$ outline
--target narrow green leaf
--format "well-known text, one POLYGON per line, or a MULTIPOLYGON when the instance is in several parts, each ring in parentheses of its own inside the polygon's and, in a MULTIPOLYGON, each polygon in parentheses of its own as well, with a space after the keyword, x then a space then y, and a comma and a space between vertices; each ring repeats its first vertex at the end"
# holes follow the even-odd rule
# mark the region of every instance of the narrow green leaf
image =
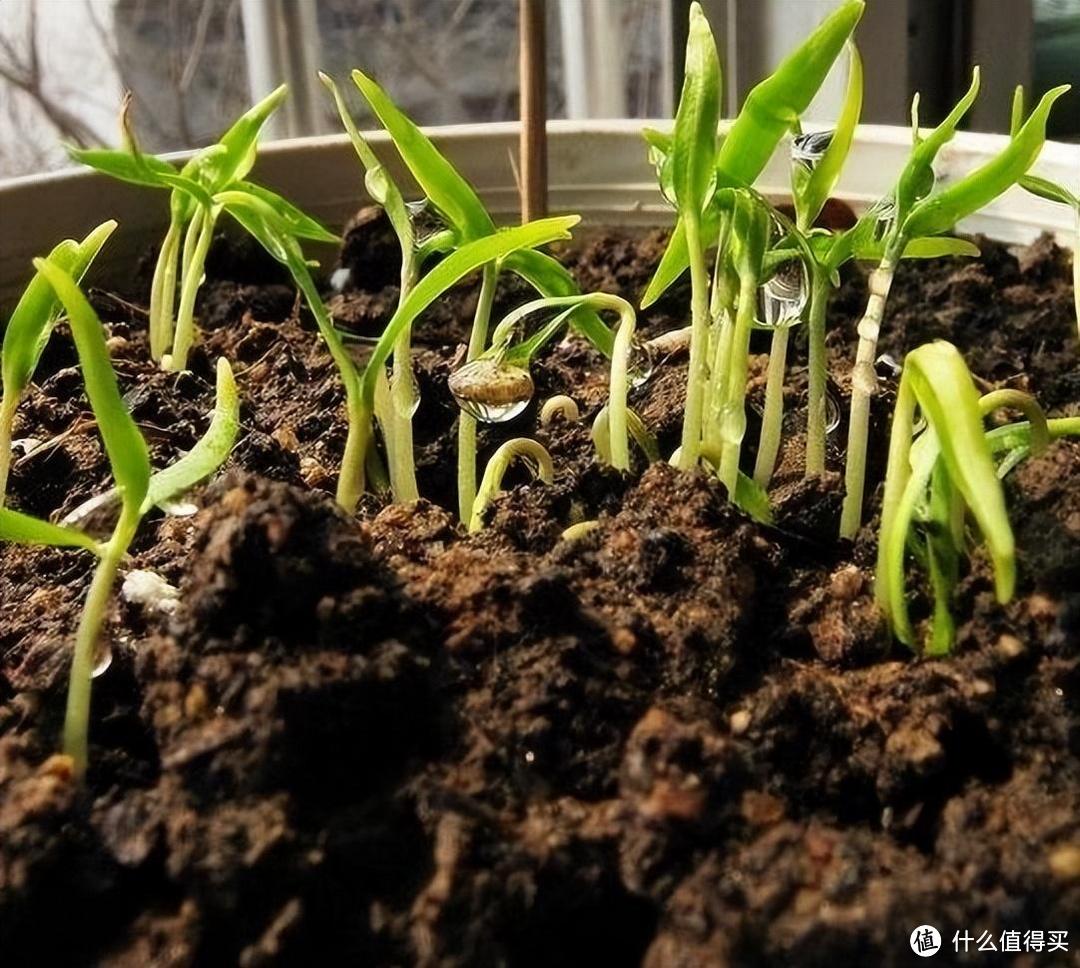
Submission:
MULTIPOLYGON (((2 372, 5 394, 14 393, 20 396, 31 379, 50 336, 59 312, 59 305, 52 287, 39 272, 34 277, 21 298, 10 318, 4 337, 2 355, 2 372)), ((76 280, 80 280, 106 241, 118 225, 115 221, 109 220, 96 227, 80 242, 66 240, 53 249, 49 256, 49 260, 71 274, 76 280)))
MULTIPOLYGON (((902 259, 926 259, 950 256, 977 257, 981 254, 978 246, 969 240, 947 236, 932 236, 911 239, 905 246, 902 259)), ((858 260, 879 262, 884 254, 886 244, 884 240, 875 240, 867 238, 860 241, 853 257, 858 260)))
POLYGON ((34 267, 48 280, 67 313, 83 373, 85 388, 98 424, 116 483, 126 507, 139 507, 145 495, 150 475, 149 459, 145 442, 121 397, 110 359, 101 322, 69 273, 43 259, 34 259, 34 267))
POLYGON ((412 222, 401 192, 369 145, 358 130, 339 90, 334 82, 327 74, 320 72, 320 79, 332 96, 340 118, 357 155, 365 171, 365 185, 373 200, 383 207, 397 236, 403 253, 411 255, 416 247, 412 222))
POLYGON ((224 149, 207 156, 199 171, 202 183, 211 193, 221 190, 229 183, 245 178, 253 166, 256 158, 257 142, 263 126, 284 100, 288 92, 287 85, 283 84, 245 112, 219 139, 216 147, 224 149))
POLYGON ((438 150, 426 135, 398 108, 377 83, 357 69, 352 72, 353 80, 391 137, 401 157, 424 193, 449 224, 467 241, 489 236, 494 230, 494 224, 473 188, 438 150))
POLYGON ((183 173, 178 173, 173 165, 151 155, 135 155, 112 149, 86 149, 68 148, 69 155, 76 161, 119 180, 140 186, 179 191, 193 200, 206 205, 210 205, 210 195, 203 187, 183 173))
POLYGON ((986 439, 977 391, 961 355, 954 345, 943 341, 936 341, 917 348, 905 357, 904 376, 910 379, 921 410, 937 434, 942 456, 949 474, 979 526, 994 563, 998 600, 1004 602, 1011 598, 1015 583, 1014 541, 1003 493, 986 439))
POLYGON ((403 329, 412 325, 421 312, 459 280, 488 263, 499 260, 520 249, 532 248, 570 237, 569 230, 580 220, 577 215, 542 219, 516 227, 497 231, 492 235, 466 243, 443 260, 422 278, 398 307, 374 349, 362 377, 365 402, 369 408, 373 407, 377 376, 392 352, 394 344, 403 329))
POLYGON ((1040 176, 1026 175, 1019 179, 1020 186, 1029 192, 1049 201, 1063 204, 1080 211, 1080 196, 1074 195, 1065 187, 1040 176))
MULTIPOLYGON (((912 121, 916 131, 916 141, 911 154, 898 180, 895 195, 897 225, 901 224, 911 210, 912 206, 933 189, 935 178, 932 164, 942 147, 953 138, 959 124, 976 99, 980 85, 980 72, 977 66, 973 69, 971 85, 968 90, 948 115, 927 137, 920 139, 917 132, 917 120, 912 121)), ((917 118, 917 94, 913 104, 913 116, 917 118)), ((931 234, 913 232, 910 234, 931 234)))
POLYGON ((82 548, 100 554, 99 543, 87 534, 76 529, 58 525, 9 509, 0 509, 0 541, 7 541, 20 544, 45 546, 82 548))
MULTIPOLYGON (((580 294, 579 288, 567 269, 554 258, 534 249, 522 249, 512 253, 503 260, 504 267, 518 275, 532 286, 544 297, 576 296, 580 294)), ((610 357, 615 336, 596 312, 585 305, 574 310, 570 317, 570 324, 606 356, 610 357)))
POLYGON ((852 143, 861 112, 863 93, 863 75, 861 59, 853 42, 849 44, 849 69, 845 98, 827 149, 809 172, 803 184, 798 186, 799 176, 806 172, 806 168, 796 161, 793 166, 794 196, 798 225, 805 230, 810 228, 828 200, 838 180, 852 143))
POLYGON ((226 359, 220 357, 217 363, 215 408, 209 428, 191 450, 173 464, 151 476, 142 508, 143 513, 182 494, 213 473, 225 462, 235 443, 239 428, 239 397, 233 373, 226 359))
POLYGON ((717 166, 720 182, 733 188, 753 184, 773 153, 779 141, 811 103, 862 15, 865 5, 864 0, 848 0, 822 21, 809 37, 782 62, 775 72, 751 90, 718 152, 717 166))
POLYGON ((683 85, 675 119, 671 152, 672 186, 682 219, 698 219, 714 183, 721 83, 719 62, 711 29, 697 0, 691 3, 683 85))
POLYGON ((951 228, 959 220, 979 210, 1014 184, 1034 164, 1044 144, 1047 118, 1054 102, 1070 88, 1067 84, 1046 93, 1019 132, 998 155, 949 187, 915 204, 904 223, 904 232, 913 235, 933 235, 951 228))
POLYGON ((257 184, 246 181, 238 181, 227 187, 228 189, 244 191, 260 199, 272 208, 295 237, 330 243, 340 242, 340 237, 336 235, 282 196, 257 184))

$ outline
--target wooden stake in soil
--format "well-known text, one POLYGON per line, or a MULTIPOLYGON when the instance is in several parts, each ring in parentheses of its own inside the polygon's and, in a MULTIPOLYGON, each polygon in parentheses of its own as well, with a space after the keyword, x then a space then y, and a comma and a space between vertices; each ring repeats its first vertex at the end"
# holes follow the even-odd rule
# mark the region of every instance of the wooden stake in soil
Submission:
POLYGON ((521 216, 524 223, 547 215, 546 77, 545 0, 520 0, 519 15, 519 33, 520 39, 519 72, 521 130, 520 139, 521 181, 521 216))

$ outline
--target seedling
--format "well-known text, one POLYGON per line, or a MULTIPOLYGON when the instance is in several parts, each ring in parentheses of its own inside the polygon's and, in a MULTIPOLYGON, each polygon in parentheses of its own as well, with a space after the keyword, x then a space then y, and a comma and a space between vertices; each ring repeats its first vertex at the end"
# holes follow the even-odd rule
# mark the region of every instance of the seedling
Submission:
MULTIPOLYGON (((352 73, 353 80, 390 136, 400 156, 431 205, 452 232, 452 249, 492 235, 496 230, 492 219, 472 187, 413 122, 398 108, 377 83, 358 70, 352 73)), ((546 297, 577 296, 579 291, 571 276, 556 260, 535 250, 535 246, 523 246, 488 264, 483 271, 481 287, 467 348, 466 363, 472 363, 487 350, 491 310, 500 271, 505 269, 517 274, 546 297)), ((463 410, 459 420, 458 477, 459 516, 464 523, 470 521, 476 492, 476 414, 463 410)), ((574 326, 605 354, 611 355, 613 336, 588 307, 584 306, 571 316, 574 326)))
POLYGON ((353 511, 366 486, 365 466, 375 463, 372 420, 376 410, 376 397, 381 380, 385 380, 385 366, 402 336, 428 306, 467 275, 512 253, 569 237, 569 230, 579 219, 575 216, 547 219, 499 232, 462 245, 417 282, 398 306, 362 371, 354 363, 322 300, 296 237, 289 208, 283 208, 268 196, 234 188, 214 196, 221 208, 235 218, 268 252, 288 268, 302 294, 333 357, 345 387, 349 429, 337 489, 337 500, 346 510, 353 511))
POLYGON ((500 492, 502 480, 510 464, 516 459, 522 459, 535 464, 537 476, 545 483, 551 485, 554 480, 554 470, 552 460, 546 449, 535 441, 525 438, 517 438, 505 442, 494 453, 488 463, 475 498, 469 522, 469 532, 476 532, 482 529, 484 513, 491 502, 500 492))
MULTIPOLYGON (((60 306, 48 281, 37 273, 28 285, 10 318, 3 338, 2 359, 3 396, 0 405, 0 508, 4 506, 12 455, 12 431, 18 406, 33 376, 60 313, 60 306)), ((69 239, 62 242, 51 251, 49 260, 79 281, 118 223, 110 220, 100 225, 80 242, 69 239)))
MULTIPOLYGON (((808 262, 812 253, 800 227, 786 225, 785 240, 773 238, 773 225, 784 220, 750 187, 781 139, 807 107, 850 37, 865 5, 859 0, 850 0, 831 14, 779 68, 750 92, 738 116, 717 146, 720 74, 714 39, 698 3, 691 6, 684 84, 671 138, 651 131, 648 136, 663 193, 675 203, 678 219, 667 249, 642 300, 643 308, 653 303, 689 266, 692 292, 689 376, 681 445, 672 461, 686 470, 697 466, 707 448, 717 459, 714 465, 733 499, 742 490, 738 463, 746 425, 745 390, 750 330, 756 326, 759 291, 787 263, 808 262), (717 257, 711 280, 705 262, 705 251, 716 245, 717 257)), ((792 314, 790 298, 784 318, 774 317, 775 351, 761 477, 769 477, 779 439, 781 410, 777 405, 782 384, 788 326, 799 318, 801 307, 792 314)), ((844 127, 831 160, 806 190, 803 205, 810 225, 824 201, 847 149, 844 141, 857 119, 861 82, 854 66, 844 127)), ((800 292, 794 302, 806 300, 800 292)))
MULTIPOLYGON (((214 196, 227 189, 242 190, 270 199, 281 210, 289 204, 267 190, 245 180, 256 160, 257 142, 262 127, 284 99, 288 89, 283 85, 249 110, 231 126, 218 143, 197 151, 182 168, 140 150, 130 126, 127 99, 121 115, 124 150, 68 148, 73 159, 123 181, 170 191, 170 223, 160 249, 151 286, 149 328, 152 357, 168 370, 184 370, 195 335, 194 309, 197 295, 203 280, 205 263, 221 208, 214 196), (177 280, 180 284, 178 310, 176 306, 177 280)), ((294 234, 302 238, 332 242, 338 238, 292 206, 288 206, 294 234)))
MULTIPOLYGON (((1072 259, 1074 297, 1078 332, 1080 336, 1080 194, 1074 194, 1065 187, 1040 176, 1026 175, 1019 179, 1019 185, 1029 192, 1050 201, 1066 205, 1072 209, 1075 217, 1077 238, 1074 245, 1072 259)), ((1024 92, 1022 85, 1015 89, 1011 121, 1011 133, 1014 138, 1017 134, 1023 118, 1024 92)))
POLYGON ((942 147, 951 140, 959 124, 975 100, 979 86, 979 73, 976 67, 969 90, 943 122, 924 138, 919 131, 917 96, 912 107, 913 149, 890 197, 868 212, 848 237, 848 245, 869 237, 882 242, 882 258, 869 279, 870 296, 858 328, 859 342, 853 374, 845 475, 846 492, 842 513, 841 536, 852 539, 861 524, 870 401, 878 386, 873 367, 881 324, 896 265, 910 239, 942 233, 1004 192, 1024 175, 1037 158, 1045 139, 1046 121, 1054 101, 1069 89, 1067 85, 1048 91, 1025 123, 1017 127, 1006 148, 978 169, 938 191, 932 164, 942 147))
POLYGON ((1048 421, 1032 397, 1018 391, 999 389, 980 398, 960 353, 952 344, 941 341, 921 346, 906 356, 893 417, 879 540, 875 595, 896 637, 913 649, 915 640, 905 593, 905 550, 908 546, 929 574, 935 605, 925 649, 929 655, 946 655, 953 647, 956 632, 949 604, 965 549, 964 521, 968 510, 978 527, 991 558, 998 601, 1010 601, 1015 585, 1014 542, 1000 479, 1025 456, 1045 449, 1051 438, 1080 432, 1080 417, 1048 421), (983 417, 1003 406, 1023 411, 1028 422, 984 432, 983 417), (925 430, 915 432, 916 406, 926 420, 925 430), (995 468, 994 453, 1006 453, 1005 461, 995 468))
POLYGON ((79 623, 72 663, 63 736, 63 752, 72 758, 76 775, 83 775, 87 766, 91 686, 94 659, 104 626, 109 598, 119 569, 143 518, 154 507, 172 499, 215 471, 228 456, 238 431, 238 399, 231 369, 224 359, 218 361, 216 411, 206 434, 187 455, 157 474, 151 473, 147 445, 121 398, 107 349, 102 324, 62 261, 34 260, 39 277, 47 283, 67 312, 84 379, 86 392, 98 424, 120 500, 120 515, 111 536, 103 543, 75 528, 53 524, 10 509, 0 510, 0 539, 28 544, 85 549, 99 558, 79 623))

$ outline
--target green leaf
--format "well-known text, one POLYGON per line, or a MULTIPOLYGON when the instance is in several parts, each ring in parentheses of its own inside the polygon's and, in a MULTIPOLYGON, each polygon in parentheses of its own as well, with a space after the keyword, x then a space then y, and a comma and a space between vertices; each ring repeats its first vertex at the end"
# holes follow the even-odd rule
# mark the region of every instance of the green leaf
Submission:
MULTIPOLYGON (((920 139, 917 130, 917 121, 913 121, 916 131, 916 141, 911 154, 898 180, 895 194, 897 226, 901 225, 913 206, 933 189, 935 178, 932 163, 943 146, 952 139, 959 124, 976 99, 980 85, 980 70, 976 66, 973 70, 971 85, 966 93, 943 121, 926 138, 920 139)), ((917 117, 918 95, 913 103, 913 117, 917 117)), ((910 234, 930 234, 914 232, 910 234)))
POLYGON ((145 495, 150 475, 149 459, 145 442, 121 397, 109 356, 101 322, 69 273, 46 260, 36 258, 33 265, 48 281, 66 310, 80 361, 86 392, 94 412, 116 482, 125 507, 139 507, 145 495))
POLYGON ((183 196, 188 196, 202 204, 210 205, 210 196, 203 187, 183 173, 178 173, 174 166, 154 156, 142 154, 136 155, 112 149, 86 149, 68 148, 68 152, 74 160, 119 180, 141 186, 180 191, 183 196))
POLYGON ((76 529, 53 524, 32 516, 8 509, 0 509, 0 540, 21 544, 60 547, 75 547, 91 551, 98 555, 102 552, 97 541, 87 534, 76 529))
POLYGON ((365 185, 374 202, 382 206, 396 233, 403 253, 409 258, 416 247, 412 222, 401 192, 379 159, 358 130, 339 90, 331 78, 320 71, 320 79, 333 97, 339 116, 365 171, 365 185))
POLYGON ((917 348, 906 356, 904 373, 910 372, 916 398, 927 420, 936 430, 947 470, 979 526, 993 559, 999 601, 1007 601, 1012 596, 1015 582, 1014 543, 1003 493, 985 437, 978 393, 961 355, 954 345, 943 341, 937 341, 917 348))
POLYGON ((1080 196, 1074 195, 1063 186, 1040 176, 1026 175, 1019 179, 1020 186, 1029 192, 1052 202, 1061 203, 1080 211, 1080 196))
MULTIPOLYGON (((580 294, 579 288, 567 269, 555 259, 534 249, 522 249, 512 253, 503 260, 504 267, 518 275, 532 286, 544 297, 576 296, 580 294)), ((615 336, 594 310, 585 305, 574 310, 570 317, 570 324, 607 357, 611 356, 615 336)))
POLYGON ((357 69, 352 72, 353 80, 389 134, 403 160, 424 193, 447 222, 458 231, 464 241, 468 241, 488 236, 494 231, 494 224, 473 188, 438 150, 422 131, 395 105, 378 84, 357 69))
POLYGON ((233 447, 239 430, 239 396, 232 371, 226 359, 220 357, 217 364, 215 409, 209 428, 190 451, 170 466, 151 476, 142 508, 144 514, 154 506, 158 506, 182 494, 213 473, 224 463, 233 447))
MULTIPOLYGON (((950 256, 975 257, 980 256, 980 249, 972 242, 965 239, 946 236, 932 236, 911 239, 906 245, 902 257, 906 259, 926 259, 950 256)), ((866 238, 859 242, 853 256, 857 260, 879 262, 885 253, 886 241, 866 238)))
POLYGON ((737 478, 735 494, 733 498, 734 503, 754 520, 764 525, 772 525, 774 520, 767 492, 764 488, 744 473, 740 471, 737 478))
POLYGON ((697 0, 691 4, 683 86, 675 118, 671 156, 672 186, 680 214, 683 218, 697 220, 715 182, 715 167, 721 84, 719 62, 711 30, 697 0))
MULTIPOLYGON (((2 355, 2 372, 5 396, 12 392, 19 398, 31 379, 50 336, 60 309, 53 288, 40 273, 36 273, 13 312, 4 335, 2 355)), ((78 244, 73 240, 66 240, 51 251, 49 259, 77 279, 81 278, 117 225, 115 221, 110 220, 99 225, 78 244)))
POLYGON ((827 149, 809 172, 798 162, 793 163, 793 186, 798 225, 805 230, 812 226, 833 191, 849 152, 860 116, 863 94, 863 74, 861 60, 854 43, 850 43, 848 81, 844 101, 827 149))
POLYGON ((570 237, 569 231, 579 220, 579 216, 564 216, 538 220, 518 227, 500 230, 489 236, 466 243, 447 257, 423 277, 400 304, 381 336, 367 364, 362 378, 365 403, 369 408, 373 407, 377 376, 392 352, 393 346, 403 329, 411 326, 419 314, 454 284, 470 273, 491 262, 497 261, 520 249, 532 248, 570 237))
POLYGON ((1063 85, 1046 93, 1019 132, 998 155, 949 187, 916 203, 903 223, 903 232, 912 235, 933 235, 951 228, 959 220, 979 210, 1014 184, 1036 161, 1044 143, 1047 118, 1054 102, 1070 88, 1063 85))
POLYGON ((213 194, 230 183, 245 178, 253 166, 256 158, 258 138, 264 125, 288 95, 288 87, 283 84, 245 112, 222 136, 215 147, 221 150, 206 155, 198 167, 198 173, 203 185, 213 194))
POLYGON ((862 15, 865 5, 863 0, 848 0, 822 21, 806 40, 781 63, 775 72, 752 89, 721 146, 717 158, 717 168, 721 183, 733 187, 751 185, 766 165, 779 142, 810 104, 862 15))
POLYGON ((258 198, 271 207, 294 236, 315 241, 334 243, 340 242, 340 237, 331 232, 318 222, 280 195, 257 184, 245 181, 238 181, 227 187, 231 190, 239 190, 244 191, 258 198))

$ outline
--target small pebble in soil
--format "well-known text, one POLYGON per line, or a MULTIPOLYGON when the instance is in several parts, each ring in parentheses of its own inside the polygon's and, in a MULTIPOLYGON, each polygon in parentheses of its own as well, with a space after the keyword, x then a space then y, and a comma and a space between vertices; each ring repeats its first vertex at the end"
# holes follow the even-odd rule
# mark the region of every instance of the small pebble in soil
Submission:
POLYGON ((140 569, 129 572, 125 578, 121 590, 122 597, 130 603, 139 605, 151 612, 158 612, 164 614, 172 614, 179 605, 179 590, 155 572, 140 569))
POLYGON ((748 710, 737 710, 730 718, 729 722, 731 731, 733 735, 741 735, 746 732, 750 725, 751 716, 748 710))

